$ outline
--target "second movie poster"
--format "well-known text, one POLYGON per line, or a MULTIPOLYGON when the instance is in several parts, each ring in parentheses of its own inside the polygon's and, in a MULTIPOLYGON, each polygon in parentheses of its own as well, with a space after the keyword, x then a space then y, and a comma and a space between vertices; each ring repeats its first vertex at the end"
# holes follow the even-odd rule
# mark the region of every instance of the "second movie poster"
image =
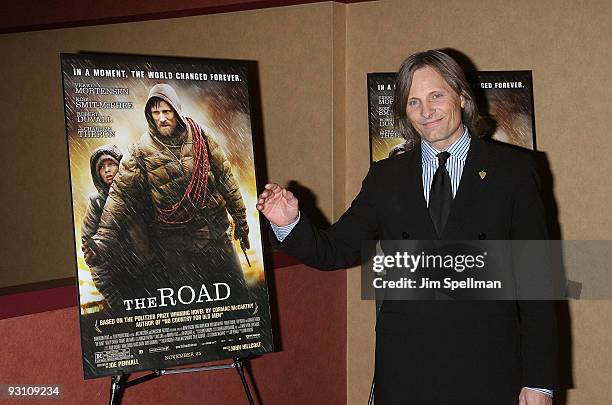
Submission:
POLYGON ((254 159, 249 92, 250 77, 247 64, 241 61, 108 55, 62 54, 61 59, 64 90, 65 116, 70 169, 84 372, 85 379, 219 359, 250 357, 273 351, 272 335, 258 212, 255 208, 257 190, 254 159))

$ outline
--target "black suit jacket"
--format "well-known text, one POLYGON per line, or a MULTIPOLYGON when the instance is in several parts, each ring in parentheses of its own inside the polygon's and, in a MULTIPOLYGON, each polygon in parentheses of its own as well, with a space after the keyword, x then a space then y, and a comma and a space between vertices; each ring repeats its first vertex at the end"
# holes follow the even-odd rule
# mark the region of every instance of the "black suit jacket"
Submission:
MULTIPOLYGON (((554 304, 546 301, 384 301, 377 320, 376 375, 376 404, 517 404, 519 389, 524 386, 554 389, 557 385, 557 332, 554 304)), ((546 239, 547 235, 538 179, 529 153, 473 138, 448 221, 442 235, 437 235, 427 209, 422 186, 421 146, 403 154, 373 164, 350 208, 327 230, 319 230, 304 216, 279 247, 308 265, 327 270, 350 267, 359 259, 362 239, 471 240, 546 239), (480 170, 486 172, 484 179, 479 174, 480 170)))

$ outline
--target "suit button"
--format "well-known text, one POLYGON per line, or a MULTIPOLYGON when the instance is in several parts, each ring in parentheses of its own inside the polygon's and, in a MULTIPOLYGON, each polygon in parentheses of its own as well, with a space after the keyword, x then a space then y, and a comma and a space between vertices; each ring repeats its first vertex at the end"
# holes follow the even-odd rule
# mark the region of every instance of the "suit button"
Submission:
POLYGON ((409 238, 409 234, 406 232, 402 232, 402 235, 401 235, 403 239, 407 239, 409 238))
POLYGON ((485 240, 486 238, 486 234, 484 233, 479 233, 478 238, 480 240, 485 240))

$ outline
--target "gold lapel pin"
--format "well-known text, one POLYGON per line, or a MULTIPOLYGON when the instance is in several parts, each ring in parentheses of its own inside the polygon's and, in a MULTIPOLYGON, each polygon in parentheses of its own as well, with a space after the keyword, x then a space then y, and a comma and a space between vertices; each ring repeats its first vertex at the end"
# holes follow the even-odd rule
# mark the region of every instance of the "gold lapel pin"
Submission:
POLYGON ((482 171, 478 171, 480 172, 478 173, 481 179, 484 180, 484 177, 485 179, 487 173, 483 170, 480 170, 482 171))

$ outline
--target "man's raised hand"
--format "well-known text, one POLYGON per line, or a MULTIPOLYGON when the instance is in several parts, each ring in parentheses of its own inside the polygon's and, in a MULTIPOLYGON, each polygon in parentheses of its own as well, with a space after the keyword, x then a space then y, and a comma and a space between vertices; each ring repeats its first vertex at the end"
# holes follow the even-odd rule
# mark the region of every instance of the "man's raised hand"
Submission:
POLYGON ((272 224, 279 226, 285 226, 295 222, 298 216, 299 208, 297 199, 291 192, 275 183, 265 184, 264 191, 259 195, 256 207, 272 224))

